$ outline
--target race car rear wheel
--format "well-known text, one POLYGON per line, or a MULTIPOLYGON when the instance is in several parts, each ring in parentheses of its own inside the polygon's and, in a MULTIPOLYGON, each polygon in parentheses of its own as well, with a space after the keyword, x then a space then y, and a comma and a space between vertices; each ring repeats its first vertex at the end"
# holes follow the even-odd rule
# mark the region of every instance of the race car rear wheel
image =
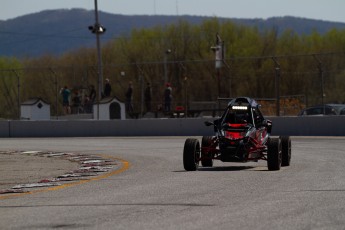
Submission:
POLYGON ((184 145, 183 158, 183 162, 185 170, 190 171, 195 171, 198 169, 200 157, 200 144, 198 140, 193 138, 187 138, 184 145))
POLYGON ((267 160, 268 171, 269 170, 271 171, 276 170, 280 170, 281 165, 282 161, 282 150, 281 139, 279 138, 271 138, 268 143, 267 160))
POLYGON ((202 138, 201 147, 202 145, 201 158, 201 163, 203 167, 212 167, 213 165, 212 153, 206 150, 205 149, 205 148, 209 148, 212 144, 213 140, 213 137, 211 136, 203 136, 202 138))
POLYGON ((291 140, 290 136, 283 136, 281 137, 282 147, 282 162, 281 166, 288 166, 290 165, 291 157, 291 140))

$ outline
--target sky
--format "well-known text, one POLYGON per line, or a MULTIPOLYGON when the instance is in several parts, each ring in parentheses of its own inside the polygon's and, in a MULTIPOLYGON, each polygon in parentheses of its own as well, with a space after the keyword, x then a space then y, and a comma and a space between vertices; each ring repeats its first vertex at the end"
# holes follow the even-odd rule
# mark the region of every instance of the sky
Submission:
MULTIPOLYGON (((328 21, 345 23, 345 0, 97 0, 98 4, 98 10, 114 14, 135 15, 186 15, 209 16, 232 18, 259 18, 266 19, 270 17, 291 16, 313 19, 318 19, 328 21)), ((95 6, 95 0, 1 0, 0 16, 0 20, 5 20, 32 13, 36 13, 48 9, 62 9, 81 8, 89 10, 94 10, 95 6)))

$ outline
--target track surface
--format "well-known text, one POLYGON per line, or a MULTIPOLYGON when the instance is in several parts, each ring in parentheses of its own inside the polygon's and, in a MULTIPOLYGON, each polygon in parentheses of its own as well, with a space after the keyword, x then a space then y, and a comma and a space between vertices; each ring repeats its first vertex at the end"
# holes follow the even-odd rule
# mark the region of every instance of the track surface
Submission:
POLYGON ((103 179, 58 190, 21 196, 8 199, 0 200, 0 229, 266 229, 344 229, 345 223, 345 160, 344 155, 345 137, 292 137, 292 158, 290 167, 285 167, 280 171, 267 171, 266 162, 240 164, 216 162, 214 168, 203 168, 195 172, 184 172, 182 161, 182 154, 185 137, 140 137, 138 138, 86 138, 0 139, 0 149, 66 151, 70 151, 91 154, 104 154, 129 161, 130 166, 127 170, 103 179))

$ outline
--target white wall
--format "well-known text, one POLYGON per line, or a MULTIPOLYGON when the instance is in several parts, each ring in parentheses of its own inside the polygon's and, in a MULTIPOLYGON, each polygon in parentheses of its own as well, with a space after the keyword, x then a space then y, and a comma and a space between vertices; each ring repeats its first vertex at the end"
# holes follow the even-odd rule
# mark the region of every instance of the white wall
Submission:
POLYGON ((50 105, 48 105, 44 103, 41 102, 42 106, 43 107, 39 108, 38 109, 37 104, 31 105, 21 105, 21 119, 38 120, 50 120, 50 105))
POLYGON ((96 104, 93 105, 93 115, 94 119, 103 120, 110 120, 110 113, 109 109, 110 105, 112 102, 119 103, 121 109, 120 114, 121 112, 121 120, 125 120, 126 119, 125 110, 125 104, 117 101, 118 100, 114 100, 110 103, 99 104, 99 108, 100 114, 99 112, 99 117, 97 117, 98 115, 97 113, 98 109, 98 105, 96 104))

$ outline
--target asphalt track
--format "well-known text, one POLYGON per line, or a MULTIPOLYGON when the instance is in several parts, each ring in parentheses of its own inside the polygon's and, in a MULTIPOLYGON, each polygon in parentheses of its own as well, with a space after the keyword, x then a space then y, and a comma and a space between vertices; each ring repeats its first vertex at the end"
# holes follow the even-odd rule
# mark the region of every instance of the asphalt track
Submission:
MULTIPOLYGON (((0 150, 73 152, 88 155, 96 155, 116 159, 117 165, 111 171, 87 180, 72 182, 67 185, 39 189, 32 193, 10 194, 0 195, 0 229, 345 229, 345 160, 344 155, 345 137, 292 137, 292 157, 291 166, 278 171, 267 171, 266 162, 240 164, 216 162, 214 168, 203 168, 195 172, 185 172, 182 163, 182 153, 185 137, 147 137, 115 138, 18 138, 0 139, 0 150)), ((15 165, 6 171, 1 171, 0 179, 13 170, 21 171, 20 164, 29 164, 14 160, 7 163, 15 165)), ((54 173, 60 173, 64 169, 69 170, 75 166, 67 163, 60 167, 61 160, 56 159, 54 173)), ((23 179, 29 179, 25 174, 23 179)))

